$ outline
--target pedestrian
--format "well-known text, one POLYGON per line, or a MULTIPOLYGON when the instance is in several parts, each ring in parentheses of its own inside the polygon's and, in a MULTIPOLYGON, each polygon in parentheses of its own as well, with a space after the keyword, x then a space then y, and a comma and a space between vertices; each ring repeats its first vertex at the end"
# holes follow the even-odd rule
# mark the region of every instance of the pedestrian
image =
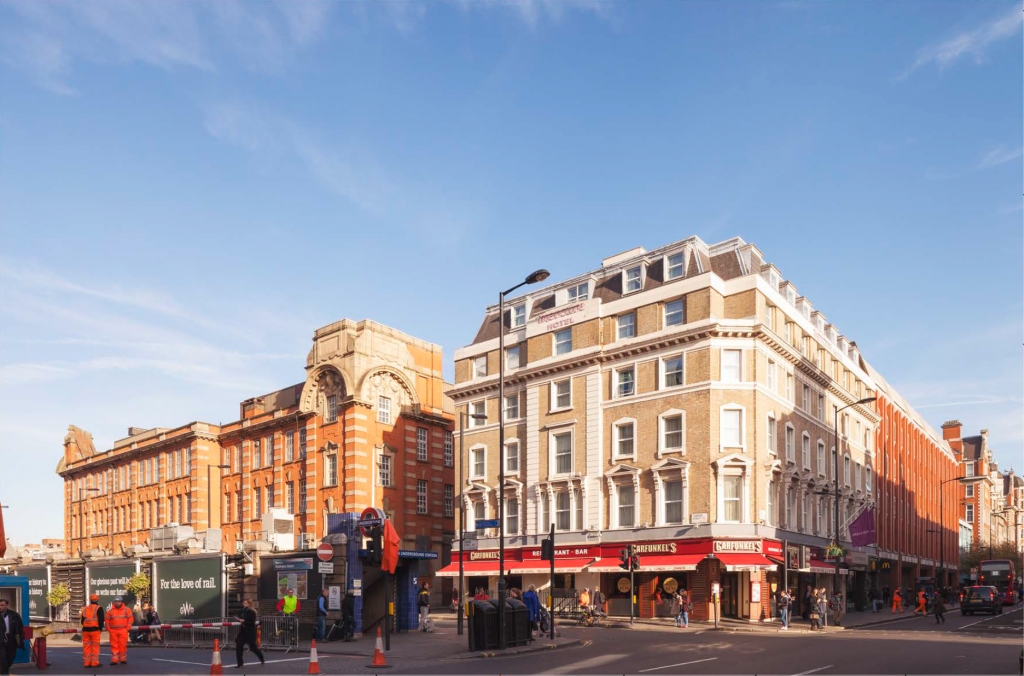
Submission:
POLYGON ((589 592, 589 588, 585 587, 579 597, 579 604, 580 610, 583 616, 589 615, 590 596, 589 592))
POLYGON ((836 593, 833 598, 832 607, 833 605, 833 618, 835 626, 840 626, 845 613, 845 609, 846 605, 844 597, 841 593, 836 593))
POLYGON ((452 613, 457 613, 459 605, 459 598, 460 596, 458 588, 453 588, 452 591, 450 608, 452 613))
POLYGON ((809 619, 809 616, 812 606, 815 605, 813 597, 817 590, 812 591, 811 587, 806 587, 804 597, 802 611, 802 618, 805 620, 809 619))
POLYGON ((22 619, 19 613, 10 608, 7 599, 0 599, 0 674, 10 674, 10 668, 14 661, 17 651, 23 647, 24 640, 22 619))
POLYGON ((891 597, 891 593, 890 589, 888 585, 883 587, 882 594, 882 599, 884 607, 890 604, 891 597))
POLYGON ((99 661, 101 632, 104 628, 104 610, 99 604, 99 595, 94 593, 90 595, 88 604, 80 610, 80 616, 82 631, 83 668, 97 668, 101 666, 99 661))
POLYGON ((342 601, 343 635, 345 641, 347 642, 352 640, 354 636, 355 622, 355 598, 354 589, 349 589, 346 595, 342 601))
MULTIPOLYGON (((160 618, 155 605, 146 603, 144 607, 146 611, 146 625, 155 626, 160 624, 160 618)), ((153 629, 149 631, 148 641, 151 642, 155 641, 162 642, 163 637, 161 629, 153 629)))
POLYGON ((486 591, 482 587, 478 587, 474 596, 474 600, 485 600, 483 601, 489 600, 489 596, 486 591))
POLYGON ((119 595, 114 597, 113 605, 107 612, 105 618, 108 630, 111 653, 111 665, 127 664, 127 646, 129 629, 132 623, 132 613, 123 602, 123 597, 119 595))
POLYGON ((944 614, 946 610, 946 605, 944 599, 937 597, 933 606, 933 611, 935 615, 936 624, 943 623, 945 622, 944 614))
POLYGON ((424 582, 419 590, 417 603, 419 611, 419 627, 420 631, 427 631, 430 609, 430 586, 429 582, 424 582))
POLYGON ((323 641, 326 631, 326 623, 328 607, 329 589, 324 589, 317 601, 316 614, 316 638, 323 641))
POLYGON ((901 615, 903 613, 902 600, 902 595, 898 587, 892 594, 892 614, 896 614, 897 610, 901 615))
POLYGON ((523 595, 523 602, 526 606, 528 611, 528 617, 530 625, 531 637, 532 638, 533 633, 539 622, 539 616, 540 606, 539 599, 536 593, 535 586, 531 584, 523 595))
POLYGON ((682 624, 683 628, 688 628, 688 619, 689 615, 692 611, 692 602, 688 590, 684 589, 680 592, 682 599, 681 608, 682 606, 682 624))
POLYGON ((820 621, 823 627, 827 626, 827 622, 829 601, 828 593, 825 587, 821 587, 818 591, 818 600, 820 621))
POLYGON ((818 603, 813 603, 809 612, 810 626, 811 630, 822 629, 821 620, 821 616, 818 603))
POLYGON ((294 616, 298 611, 301 605, 298 598, 294 595, 294 589, 288 588, 285 596, 280 599, 276 607, 277 611, 280 612, 287 616, 294 616))
POLYGON ((236 656, 237 668, 242 669, 244 663, 243 656, 245 645, 259 658, 261 664, 265 664, 265 659, 257 640, 257 616, 249 598, 244 598, 241 616, 234 618, 241 623, 236 640, 236 656))
POLYGON ((670 611, 673 617, 675 627, 681 628, 682 624, 682 598, 678 591, 673 592, 671 596, 670 607, 670 611))
POLYGON ((924 590, 920 590, 918 593, 917 606, 915 609, 913 614, 916 616, 920 614, 921 616, 927 615, 927 599, 926 594, 924 590))
POLYGON ((788 631, 789 627, 789 616, 792 599, 792 591, 790 590, 783 589, 780 594, 778 600, 778 607, 780 612, 782 624, 782 630, 788 631))
MULTIPOLYGON (((606 599, 605 595, 600 588, 595 588, 595 589, 592 595, 592 612, 595 616, 606 617, 607 613, 605 608, 606 604, 606 599)), ((685 599, 685 589, 683 592, 685 599)))
MULTIPOLYGON (((133 608, 133 625, 137 627, 141 626, 145 623, 145 619, 141 605, 137 600, 133 608)), ((144 630, 134 629, 132 632, 132 641, 136 643, 141 643, 145 634, 144 630)))

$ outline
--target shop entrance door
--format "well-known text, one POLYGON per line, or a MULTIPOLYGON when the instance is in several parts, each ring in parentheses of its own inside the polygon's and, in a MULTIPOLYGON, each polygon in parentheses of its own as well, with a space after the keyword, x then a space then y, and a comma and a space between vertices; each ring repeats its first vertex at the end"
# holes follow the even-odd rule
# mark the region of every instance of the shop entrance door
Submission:
POLYGON ((733 572, 723 572, 721 577, 722 591, 721 605, 723 617, 738 617, 739 574, 733 572))

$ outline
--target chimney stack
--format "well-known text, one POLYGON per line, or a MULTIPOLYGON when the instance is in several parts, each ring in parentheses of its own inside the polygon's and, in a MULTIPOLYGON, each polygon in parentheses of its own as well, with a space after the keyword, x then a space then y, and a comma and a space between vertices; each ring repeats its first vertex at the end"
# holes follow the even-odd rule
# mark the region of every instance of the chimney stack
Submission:
POLYGON ((947 441, 958 440, 961 438, 962 426, 961 421, 954 419, 946 421, 941 425, 942 429, 943 439, 947 441))

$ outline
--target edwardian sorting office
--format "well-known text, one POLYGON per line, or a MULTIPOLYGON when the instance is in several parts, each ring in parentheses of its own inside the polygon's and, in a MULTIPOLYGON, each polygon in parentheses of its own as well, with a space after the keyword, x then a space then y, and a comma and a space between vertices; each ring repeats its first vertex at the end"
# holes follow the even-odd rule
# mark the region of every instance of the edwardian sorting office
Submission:
POLYGON ((72 427, 58 471, 65 479, 66 552, 145 544, 152 528, 173 523, 220 530, 223 549, 232 553, 245 541, 274 537, 277 548, 312 549, 326 532, 328 515, 378 507, 394 519, 407 549, 434 552, 439 560, 417 567, 420 581, 438 575, 434 603, 447 603, 463 556, 468 588, 497 589, 497 531, 476 529, 475 521, 495 518, 503 507, 510 586, 549 585, 538 555, 540 540, 554 524, 558 546, 556 590, 600 586, 609 598, 611 613, 625 611, 631 591, 618 566, 618 552, 626 543, 638 546, 642 570, 634 581, 642 615, 660 613, 659 590, 691 589, 697 618, 711 615, 710 590, 720 584, 723 613, 753 619, 767 616, 772 588, 830 584, 836 568, 823 556, 834 529, 832 477, 839 470, 840 541, 847 550, 840 570, 853 601, 862 600, 868 585, 912 584, 917 575, 947 576, 957 559, 957 500, 946 499, 939 520, 939 482, 954 476, 957 461, 949 446, 875 371, 852 342, 753 246, 736 237, 711 246, 693 237, 650 251, 639 248, 606 258, 598 268, 512 299, 499 323, 498 308, 491 306, 471 343, 455 352, 455 385, 441 383, 441 348, 369 321, 344 321, 316 330, 303 383, 241 403, 240 420, 220 425, 196 422, 176 428, 136 429, 108 451, 96 452, 87 434, 72 427), (877 545, 850 547, 849 523, 874 508, 877 545), (456 508, 464 513, 475 549, 459 547, 456 508), (452 432, 456 410, 473 414, 462 437, 452 432), (506 397, 498 402, 499 358, 506 366, 506 397), (280 518, 292 524, 287 539, 272 535, 280 518), (505 444, 499 456, 498 415, 506 424, 505 444), (504 462, 505 485, 498 486, 498 462, 504 462), (499 355, 499 331, 504 331, 505 353, 499 355), (838 421, 838 450, 833 439, 833 419, 838 421))

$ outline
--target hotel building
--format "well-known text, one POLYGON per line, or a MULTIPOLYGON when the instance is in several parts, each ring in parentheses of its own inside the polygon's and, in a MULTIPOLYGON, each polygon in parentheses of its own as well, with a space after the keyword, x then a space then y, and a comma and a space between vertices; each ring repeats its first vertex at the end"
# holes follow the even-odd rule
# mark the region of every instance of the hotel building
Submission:
MULTIPOLYGON (((808 584, 830 586, 836 565, 823 557, 834 527, 832 480, 835 463, 840 463, 840 541, 847 541, 849 524, 876 501, 881 415, 876 405, 853 405, 857 400, 883 394, 857 347, 753 246, 736 237, 711 246, 694 236, 648 252, 640 247, 605 259, 599 268, 508 300, 500 322, 496 305, 486 309, 484 320, 470 344, 455 351, 455 387, 449 391, 459 411, 486 415, 486 421, 470 419, 464 438, 466 480, 459 503, 471 531, 476 520, 498 518, 498 500, 504 500, 508 586, 548 588, 547 562, 539 561, 539 545, 553 523, 556 531, 556 599, 568 589, 602 588, 613 615, 629 612, 629 575, 619 568, 619 550, 632 543, 641 556, 635 591, 641 617, 669 613, 660 591, 690 589, 697 619, 712 615, 711 589, 720 588, 722 614, 755 620, 769 616, 771 592, 784 583, 800 591, 808 584), (498 402, 498 359, 505 359, 505 399, 498 402), (498 415, 506 422, 505 449, 498 455, 498 415), (832 417, 839 413, 839 450, 834 447, 832 417), (498 486, 498 462, 505 462, 505 486, 498 486), (504 331, 505 355, 498 354, 499 331, 504 331)), ((469 588, 497 589, 497 531, 479 530, 475 549, 462 552, 469 588)), ((851 592, 862 597, 880 561, 877 547, 850 548, 840 569, 851 592)), ((953 551, 956 547, 956 518, 948 524, 953 551)), ((457 577, 456 562, 438 574, 457 577)))

